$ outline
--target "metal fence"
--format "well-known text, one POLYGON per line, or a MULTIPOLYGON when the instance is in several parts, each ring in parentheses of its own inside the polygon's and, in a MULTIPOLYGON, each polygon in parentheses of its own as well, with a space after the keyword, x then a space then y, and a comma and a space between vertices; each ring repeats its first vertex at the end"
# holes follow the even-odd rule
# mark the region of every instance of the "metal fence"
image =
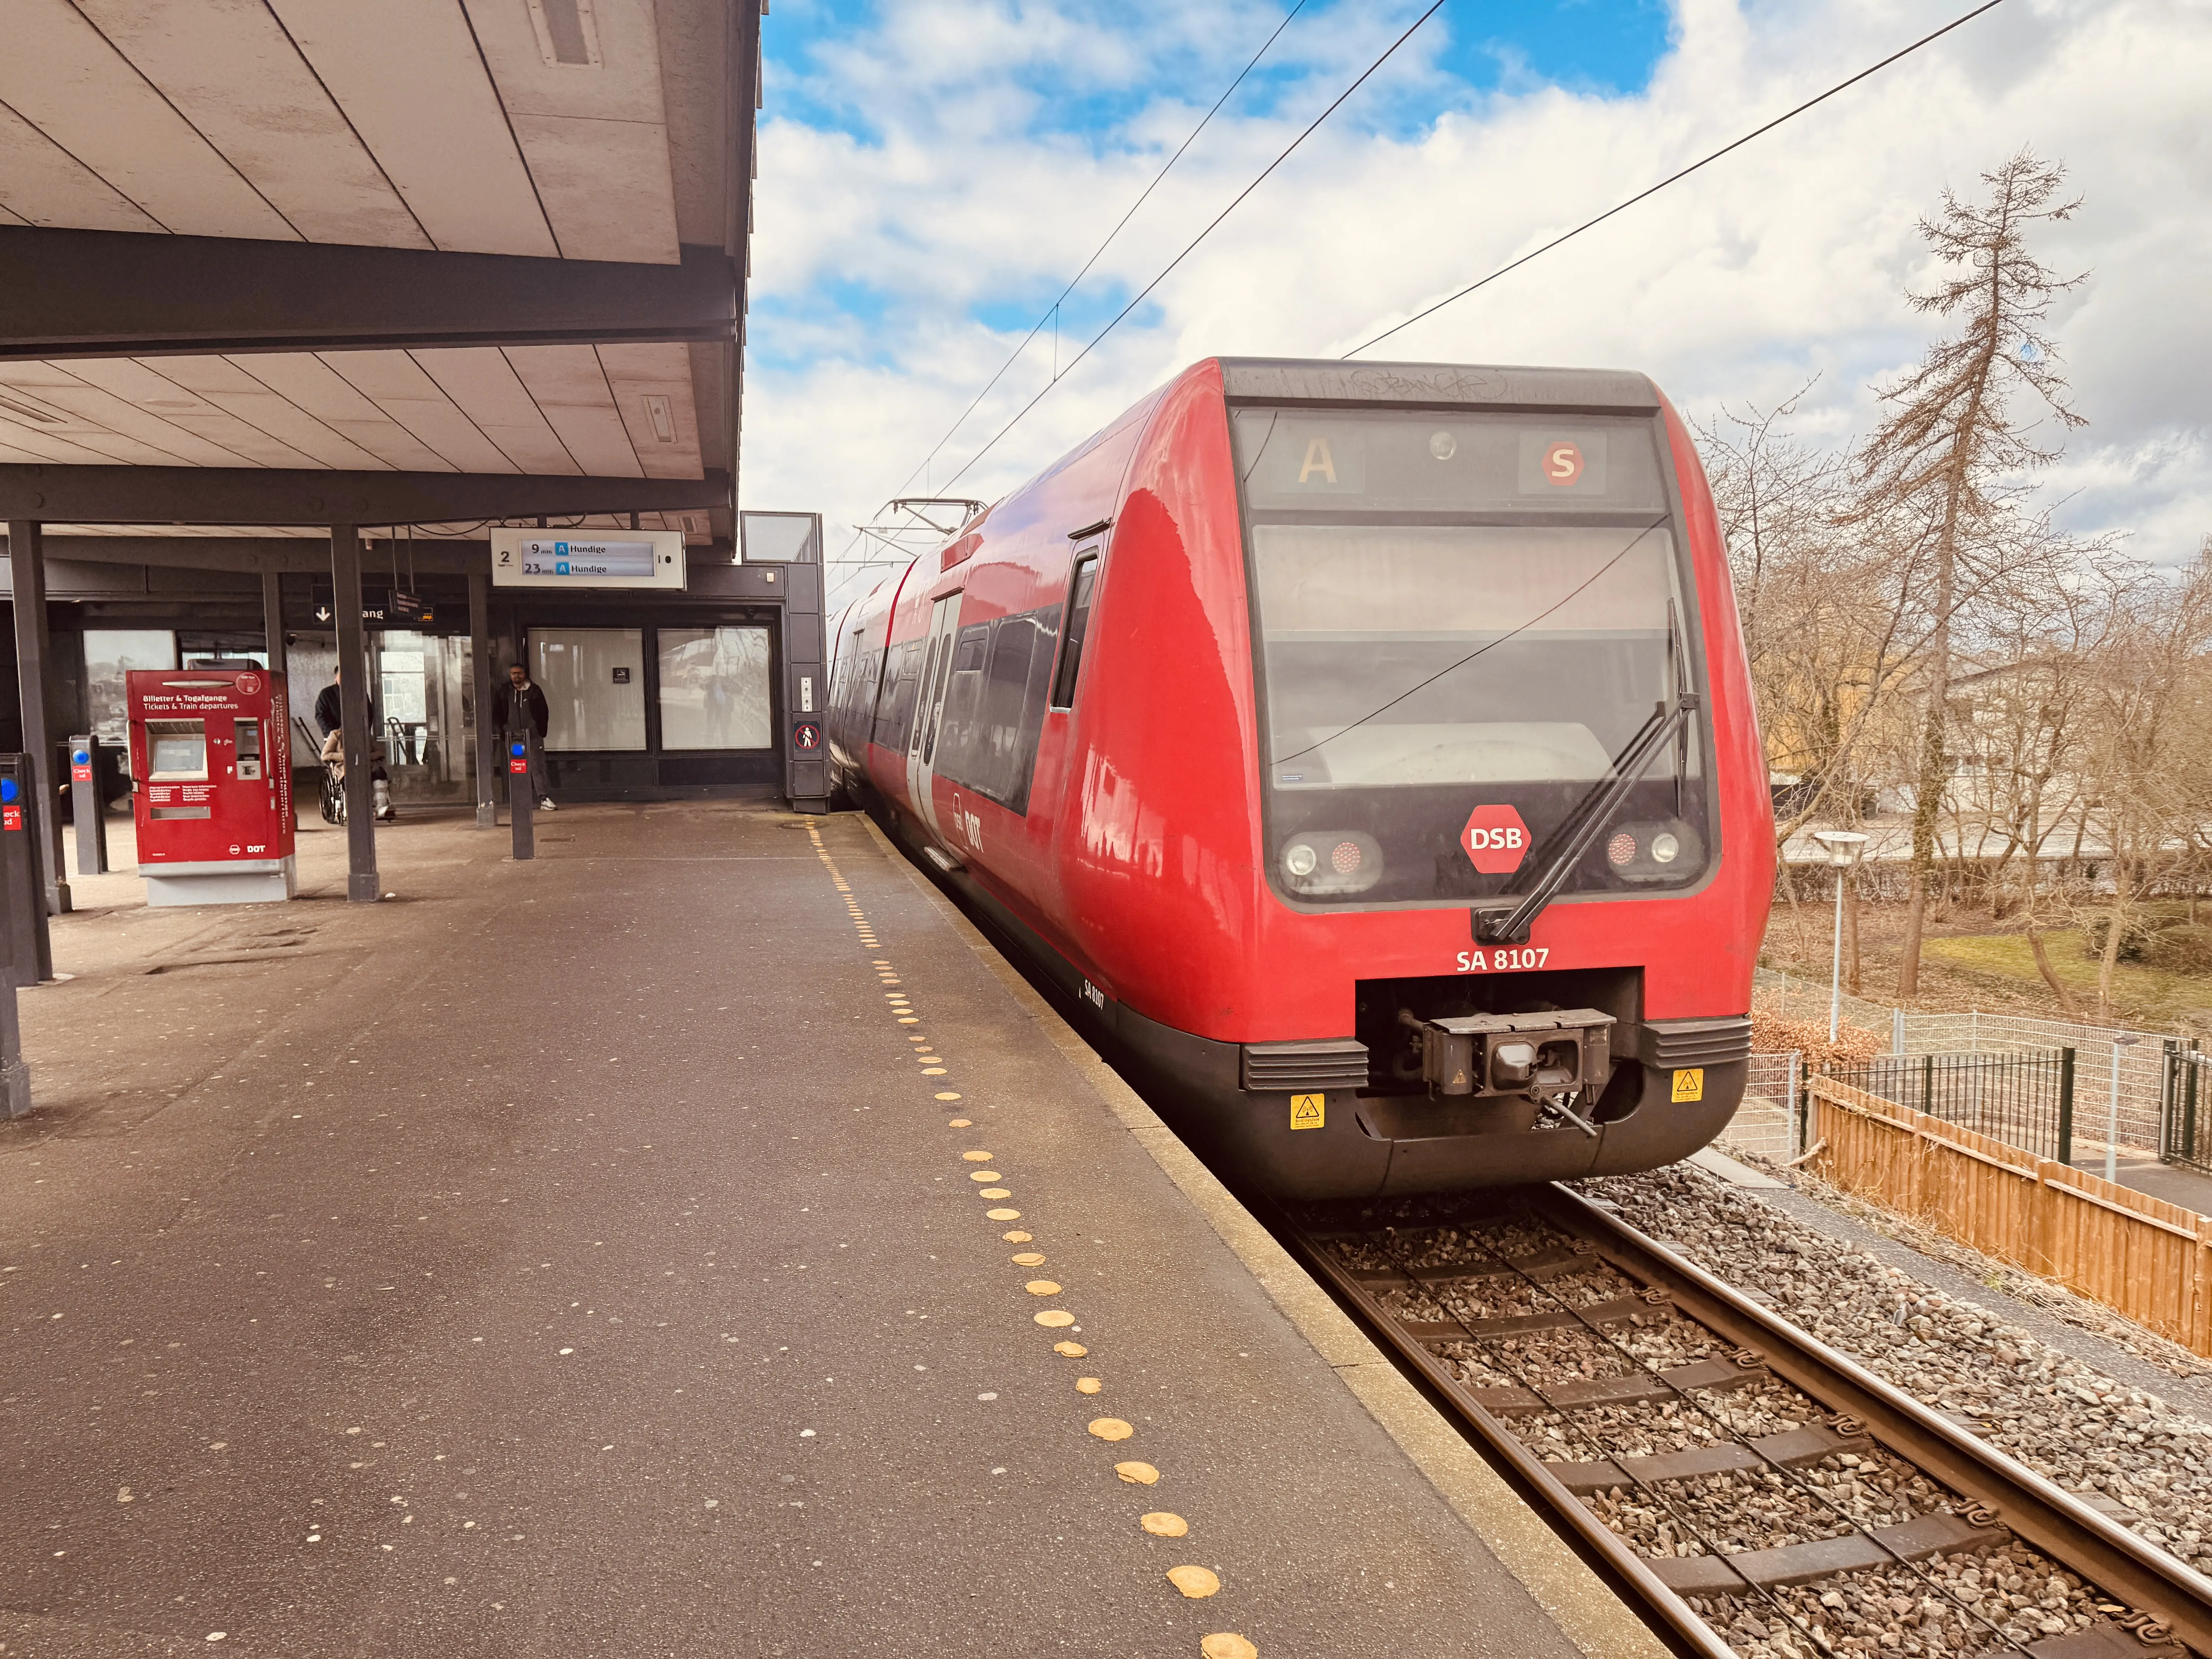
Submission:
POLYGON ((1964 1013, 1903 1013, 1903 1051, 1942 1050, 1986 1053, 2071 1048, 2079 1056, 2075 1101, 2077 1115, 2085 1132, 2103 1141, 2111 1133, 2120 1144, 2148 1149, 2158 1146, 2164 1076, 2163 1050, 2172 1039, 2158 1034, 2033 1017, 1996 1014, 1985 1011, 1964 1013))
POLYGON ((1788 1160, 1801 1152, 1803 1109, 1802 1056, 1796 1051, 1754 1053, 1749 1056, 1749 1074, 1745 1097, 1718 1139, 1734 1149, 1788 1160))
MULTIPOLYGON (((2148 1149, 2163 1146, 2164 1050, 2174 1039, 2164 1035, 2078 1022, 1986 1012, 1921 1013, 1845 995, 1842 1000, 1842 1018, 1849 1025, 1889 1033, 1892 1054, 2014 1053, 2070 1048, 2078 1053, 2075 1107, 2084 1130, 2102 1140, 2113 1126, 2120 1144, 2148 1149), (2118 1087, 2113 1085, 2116 1055, 2118 1087)), ((1759 1006, 1796 1018, 1825 1018, 1830 1003, 1828 984, 1760 968, 1754 972, 1754 989, 1759 1006)))
POLYGON ((1826 1074, 1854 1089, 2063 1164, 2073 1158, 2077 1057, 2072 1048, 2038 1052, 1996 1053, 1931 1053, 1884 1056, 1862 1066, 1832 1068, 1826 1074))
POLYGON ((2164 1161, 2212 1173, 2212 1085, 2206 1069, 2212 1065, 2212 1054, 2171 1046, 2163 1056, 2166 1075, 2162 1094, 2160 1153, 2164 1161))

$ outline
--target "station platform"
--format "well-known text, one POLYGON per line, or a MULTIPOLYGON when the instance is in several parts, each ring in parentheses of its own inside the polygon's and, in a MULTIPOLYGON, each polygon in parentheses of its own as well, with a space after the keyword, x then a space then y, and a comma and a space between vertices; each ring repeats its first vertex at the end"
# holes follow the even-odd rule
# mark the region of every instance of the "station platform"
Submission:
POLYGON ((0 1310, 10 1452, 0 1461, 0 1655, 86 1659, 218 1651, 276 1656, 789 1656, 881 1652, 1005 1656, 1657 1655, 1660 1647, 938 894, 858 817, 804 817, 745 802, 590 806, 539 821, 539 858, 520 866, 464 816, 416 817, 379 836, 387 903, 343 904, 342 835, 302 833, 302 898, 288 905, 147 910, 116 875, 53 926, 60 982, 21 994, 37 1110, 0 1131, 0 1310))

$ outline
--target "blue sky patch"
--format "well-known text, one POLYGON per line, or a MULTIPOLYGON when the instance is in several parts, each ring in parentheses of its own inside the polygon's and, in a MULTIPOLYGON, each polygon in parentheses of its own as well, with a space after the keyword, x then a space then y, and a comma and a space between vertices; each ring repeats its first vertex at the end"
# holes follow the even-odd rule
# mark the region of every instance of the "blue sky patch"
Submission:
MULTIPOLYGON (((1576 91, 1625 95, 1642 91, 1669 45, 1673 18, 1665 0, 1451 0, 1384 71, 1339 117, 1386 129, 1416 130, 1474 94, 1555 83, 1576 91), (1449 79, 1443 87, 1411 70, 1422 63, 1449 79), (1426 98, 1406 96, 1422 81, 1426 98)), ((1222 8, 1218 21, 1170 40, 1139 6, 1013 7, 1000 13, 1012 30, 1027 32, 1039 15, 1115 42, 1121 59, 1074 75, 1046 48, 1025 64, 992 59, 988 50, 916 71, 957 98, 951 82, 1012 82, 1032 94, 1031 132, 1070 134, 1106 144, 1124 124, 1161 100, 1178 100, 1200 111, 1210 106, 1281 19, 1287 8, 1222 8)), ((892 52, 896 12, 869 0, 783 0, 763 27, 769 114, 869 137, 878 130, 870 97, 838 72, 846 54, 892 52)), ((1309 3, 1238 89, 1229 110, 1249 118, 1315 112, 1419 14, 1419 6, 1309 3)))

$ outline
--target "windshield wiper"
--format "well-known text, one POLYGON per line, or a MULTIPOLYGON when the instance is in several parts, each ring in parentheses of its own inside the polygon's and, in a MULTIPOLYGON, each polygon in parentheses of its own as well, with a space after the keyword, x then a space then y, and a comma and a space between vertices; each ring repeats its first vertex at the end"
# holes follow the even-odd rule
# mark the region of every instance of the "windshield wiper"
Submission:
POLYGON ((1609 768, 1609 772, 1571 811, 1550 844, 1560 846, 1526 896, 1509 912, 1478 909, 1473 913, 1474 935, 1479 943, 1508 945, 1526 944, 1533 921, 1557 894, 1575 866, 1608 823, 1613 812, 1658 753, 1686 727, 1700 704, 1697 693, 1679 690, 1671 703, 1662 701, 1609 768))

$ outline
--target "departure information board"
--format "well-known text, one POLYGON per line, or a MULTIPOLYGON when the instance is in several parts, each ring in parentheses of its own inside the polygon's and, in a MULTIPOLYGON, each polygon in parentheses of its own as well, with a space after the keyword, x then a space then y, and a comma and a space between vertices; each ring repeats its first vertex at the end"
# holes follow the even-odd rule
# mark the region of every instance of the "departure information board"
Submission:
POLYGON ((654 531, 575 532, 495 529, 490 533, 495 586, 683 590, 686 583, 684 550, 682 532, 654 531))

